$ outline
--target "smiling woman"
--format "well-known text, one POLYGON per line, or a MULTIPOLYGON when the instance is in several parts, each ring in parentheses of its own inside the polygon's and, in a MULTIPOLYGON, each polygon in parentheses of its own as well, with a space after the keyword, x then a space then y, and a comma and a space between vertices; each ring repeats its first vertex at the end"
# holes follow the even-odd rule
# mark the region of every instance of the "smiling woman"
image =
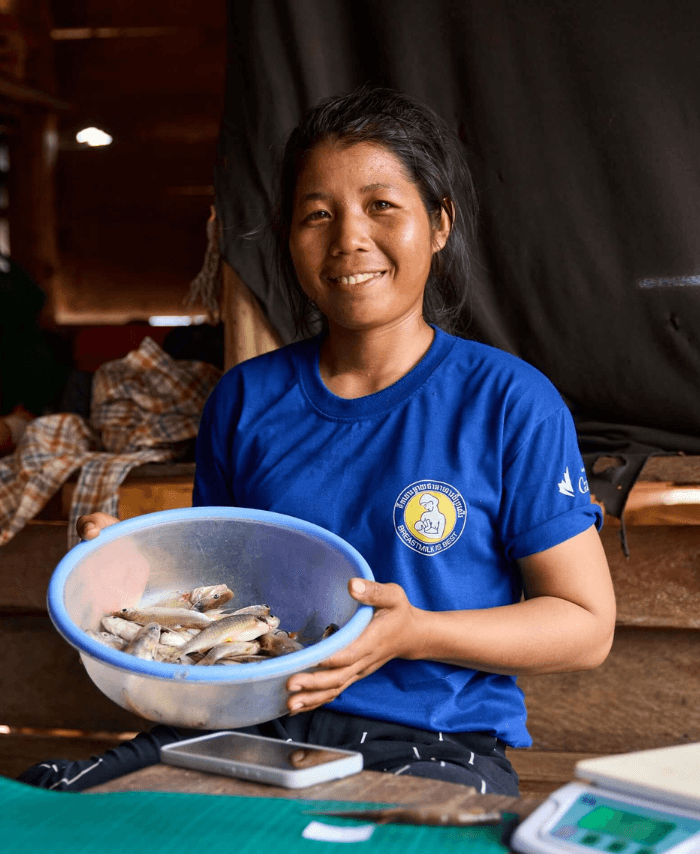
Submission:
MULTIPOLYGON (((531 366, 504 352, 449 334, 450 322, 467 291, 469 276, 470 185, 453 135, 430 110, 391 90, 362 89, 313 108, 292 134, 285 151, 281 193, 275 221, 280 263, 301 326, 314 306, 324 319, 322 333, 239 364, 222 378, 205 405, 198 438, 194 506, 237 506, 278 512, 317 524, 351 543, 369 563, 376 580, 351 579, 348 594, 374 609, 372 621, 357 639, 314 669, 288 678, 288 715, 254 728, 263 735, 361 751, 368 769, 457 781, 485 793, 517 794, 517 777, 506 756, 506 748, 531 745, 518 675, 589 669, 604 661, 612 641, 616 608, 608 567, 596 528, 603 520, 579 474, 583 467, 571 415, 553 385, 531 366)), ((106 520, 93 515, 78 523, 94 537, 106 520)))
POLYGON ((363 142, 351 144, 329 141, 315 146, 307 157, 297 184, 288 246, 300 288, 325 316, 330 331, 323 357, 321 373, 330 389, 345 397, 358 397, 381 390, 406 374, 423 357, 434 337, 423 313, 424 294, 434 254, 443 248, 449 235, 450 221, 443 207, 433 224, 416 185, 407 175, 401 162, 382 146, 363 142), (352 353, 359 347, 368 355, 368 333, 385 341, 388 332, 392 337, 392 350, 383 354, 384 371, 370 384, 361 382, 345 368, 352 353))
POLYGON ((310 152, 298 180, 289 242, 290 252, 300 286, 307 297, 317 305, 331 324, 355 328, 423 319, 423 297, 434 252, 442 250, 449 234, 449 220, 443 209, 437 224, 433 225, 416 185, 406 174, 401 162, 383 147, 368 143, 345 144, 331 141, 318 145, 310 152))
MULTIPOLYGON (((282 163, 280 190, 273 219, 277 242, 278 266, 282 285, 288 294, 297 327, 302 332, 309 330, 313 309, 300 283, 291 252, 290 235, 296 223, 297 205, 331 200, 321 185, 301 191, 300 181, 308 182, 319 167, 318 147, 333 151, 339 156, 343 149, 358 147, 365 162, 373 149, 375 163, 364 162, 364 167, 374 167, 376 177, 367 174, 367 184, 357 183, 369 202, 374 203, 376 213, 391 211, 392 203, 389 193, 411 185, 411 193, 417 193, 433 229, 447 227, 451 238, 439 254, 433 255, 424 284, 424 317, 431 323, 453 332, 468 294, 476 204, 472 180, 463 158, 457 138, 437 115, 428 108, 399 93, 368 86, 358 89, 349 97, 327 99, 306 115, 287 140, 282 163)), ((320 212, 312 216, 324 218, 325 214, 320 212)))

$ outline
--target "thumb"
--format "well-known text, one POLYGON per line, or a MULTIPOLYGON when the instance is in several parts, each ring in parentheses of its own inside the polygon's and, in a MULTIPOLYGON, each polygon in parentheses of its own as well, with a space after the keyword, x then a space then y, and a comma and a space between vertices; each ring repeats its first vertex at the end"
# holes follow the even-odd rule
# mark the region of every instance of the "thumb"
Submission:
POLYGON ((402 588, 394 583, 380 583, 360 578, 354 578, 349 581, 348 588, 351 596, 359 602, 376 607, 390 607, 398 605, 401 598, 405 595, 402 588))

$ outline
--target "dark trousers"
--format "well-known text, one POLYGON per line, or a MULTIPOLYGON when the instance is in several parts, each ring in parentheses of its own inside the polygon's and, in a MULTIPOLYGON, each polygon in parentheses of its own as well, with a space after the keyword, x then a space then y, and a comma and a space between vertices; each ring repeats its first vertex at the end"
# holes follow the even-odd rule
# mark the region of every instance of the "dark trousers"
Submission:
MULTIPOLYGON (((478 793, 518 796, 518 778, 505 754, 505 744, 494 736, 482 732, 462 733, 442 733, 416 729, 392 723, 343 714, 321 708, 314 711, 281 718, 262 724, 243 728, 239 731, 270 737, 358 751, 363 755, 364 769, 436 779, 474 787, 478 793)), ((78 791, 103 783, 160 761, 160 748, 166 744, 204 734, 202 730, 187 730, 159 725, 133 739, 88 760, 49 759, 26 770, 17 778, 22 782, 48 789, 78 791)))

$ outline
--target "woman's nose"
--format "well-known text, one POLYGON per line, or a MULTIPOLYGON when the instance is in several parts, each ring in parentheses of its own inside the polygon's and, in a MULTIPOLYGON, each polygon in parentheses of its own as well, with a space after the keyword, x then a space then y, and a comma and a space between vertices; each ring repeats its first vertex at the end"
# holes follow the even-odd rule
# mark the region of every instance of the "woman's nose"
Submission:
POLYGON ((360 250, 366 250, 370 248, 371 240, 369 224, 366 217, 360 212, 350 211, 345 211, 336 216, 333 229, 331 247, 331 251, 338 254, 342 254, 360 250))

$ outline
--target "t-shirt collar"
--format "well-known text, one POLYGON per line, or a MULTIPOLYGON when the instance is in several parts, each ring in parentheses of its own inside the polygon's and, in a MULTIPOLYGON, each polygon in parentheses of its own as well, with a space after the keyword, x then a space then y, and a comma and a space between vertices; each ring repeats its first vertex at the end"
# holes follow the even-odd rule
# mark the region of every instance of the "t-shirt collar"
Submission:
POLYGON ((405 400, 421 387, 447 355, 454 345, 456 339, 434 326, 435 335, 430 347, 418 364, 406 375, 390 386, 376 393, 355 399, 345 399, 334 394, 327 388, 320 375, 319 366, 319 355, 325 332, 309 340, 302 352, 300 363, 300 381, 306 397, 317 410, 330 417, 345 419, 355 419, 379 414, 388 410, 405 400))

